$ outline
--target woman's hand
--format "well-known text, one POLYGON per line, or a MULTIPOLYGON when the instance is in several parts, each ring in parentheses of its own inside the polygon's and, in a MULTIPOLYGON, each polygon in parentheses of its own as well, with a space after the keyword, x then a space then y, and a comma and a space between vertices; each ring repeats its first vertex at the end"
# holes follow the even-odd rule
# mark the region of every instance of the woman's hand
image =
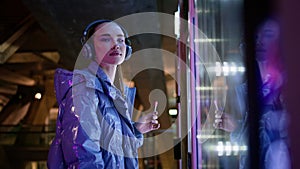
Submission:
POLYGON ((135 128, 136 126, 137 130, 144 134, 145 133, 155 130, 159 129, 160 127, 160 125, 157 119, 158 119, 158 112, 154 111, 155 112, 149 113, 143 116, 135 123, 135 128))
POLYGON ((221 129, 228 132, 232 132, 237 128, 237 124, 236 119, 234 119, 230 114, 223 112, 221 113, 216 113, 215 118, 215 120, 214 127, 218 129, 221 129))

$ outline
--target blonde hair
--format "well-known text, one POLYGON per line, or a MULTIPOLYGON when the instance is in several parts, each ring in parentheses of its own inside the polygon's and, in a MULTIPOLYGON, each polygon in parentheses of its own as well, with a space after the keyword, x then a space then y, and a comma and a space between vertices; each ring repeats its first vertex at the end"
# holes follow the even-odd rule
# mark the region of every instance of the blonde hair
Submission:
POLYGON ((119 89, 123 97, 124 95, 125 97, 125 84, 123 80, 123 74, 121 65, 118 65, 117 68, 116 72, 116 76, 114 82, 115 87, 119 89))

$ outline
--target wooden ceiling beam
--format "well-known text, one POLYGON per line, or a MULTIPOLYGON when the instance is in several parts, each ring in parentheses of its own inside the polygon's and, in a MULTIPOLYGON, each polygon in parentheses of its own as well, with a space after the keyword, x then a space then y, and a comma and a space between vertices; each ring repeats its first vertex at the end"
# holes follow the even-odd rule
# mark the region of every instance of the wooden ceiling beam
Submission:
POLYGON ((0 104, 5 105, 9 102, 10 99, 9 98, 5 96, 0 94, 0 104))
POLYGON ((35 22, 33 18, 31 16, 27 16, 20 24, 21 28, 18 30, 9 38, 3 43, 0 46, 0 63, 5 63, 7 59, 15 53, 26 40, 28 36, 26 36, 26 33, 33 24, 35 22))
POLYGON ((21 38, 12 45, 6 50, 4 52, 0 52, 0 62, 1 64, 5 63, 7 59, 15 53, 26 40, 27 38, 26 36, 22 36, 21 38))
POLYGON ((58 52, 34 52, 34 54, 46 60, 51 62, 58 63, 58 62, 60 58, 60 56, 58 52))
POLYGON ((0 84, 0 93, 2 94, 15 95, 17 91, 18 87, 17 85, 9 84, 0 84))
POLYGON ((33 18, 31 17, 33 16, 28 16, 22 21, 21 21, 20 25, 24 25, 18 30, 9 38, 3 43, 0 46, 0 53, 2 53, 6 50, 18 39, 23 35, 34 22, 33 18))
POLYGON ((45 71, 50 70, 56 69, 58 67, 62 67, 55 63, 42 61, 43 62, 33 62, 15 63, 7 63, 1 67, 4 68, 13 72, 18 73, 24 75, 32 76, 31 75, 33 74, 43 74, 45 71))
POLYGON ((58 63, 60 56, 58 52, 39 52, 41 53, 33 52, 19 52, 14 54, 5 62, 8 63, 25 63, 34 62, 49 61, 54 63, 58 63))
POLYGON ((4 68, 0 67, 0 71, 1 77, 0 75, 0 80, 14 84, 29 86, 34 86, 36 83, 34 79, 27 77, 23 75, 21 75, 11 71, 4 68))

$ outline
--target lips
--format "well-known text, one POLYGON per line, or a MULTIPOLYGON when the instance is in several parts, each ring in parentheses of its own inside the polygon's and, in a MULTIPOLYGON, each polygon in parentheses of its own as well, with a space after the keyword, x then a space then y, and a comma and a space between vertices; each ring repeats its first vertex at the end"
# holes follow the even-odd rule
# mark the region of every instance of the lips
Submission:
POLYGON ((263 48, 260 47, 256 48, 256 52, 265 52, 267 51, 263 48))
POLYGON ((117 56, 122 55, 122 53, 117 51, 113 51, 111 52, 110 52, 109 56, 117 56))

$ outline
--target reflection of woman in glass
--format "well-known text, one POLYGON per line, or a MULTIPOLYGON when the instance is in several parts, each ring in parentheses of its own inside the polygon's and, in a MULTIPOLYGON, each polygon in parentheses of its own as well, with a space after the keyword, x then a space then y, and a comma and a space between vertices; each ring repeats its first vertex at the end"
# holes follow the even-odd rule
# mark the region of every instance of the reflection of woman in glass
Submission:
MULTIPOLYGON (((282 98, 282 89, 284 82, 285 76, 282 63, 282 59, 280 55, 280 29, 278 21, 272 18, 267 18, 258 28, 256 36, 256 59, 258 64, 261 80, 260 90, 261 112, 260 126, 259 133, 260 131, 261 154, 261 168, 272 169, 290 169, 289 153, 287 143, 287 114, 285 110, 282 98)), ((247 106, 240 106, 243 107, 239 118, 234 118, 227 113, 224 113, 216 126, 221 129, 231 132, 231 137, 233 141, 236 141, 241 144, 247 144, 247 132, 248 128, 247 121, 247 106)), ((237 92, 238 98, 246 98, 246 85, 244 84, 237 88, 237 92)), ((245 153, 245 155, 241 155, 240 168, 249 168, 248 157, 245 153)))
POLYGON ((262 83, 261 89, 262 105, 262 114, 260 122, 260 130, 261 152, 263 168, 272 169, 290 168, 289 159, 289 154, 287 144, 287 115, 283 104, 282 95, 282 89, 284 82, 285 76, 283 68, 283 64, 280 51, 280 30, 279 23, 275 19, 269 18, 259 27, 257 35, 256 46, 256 57, 258 62, 262 83))

